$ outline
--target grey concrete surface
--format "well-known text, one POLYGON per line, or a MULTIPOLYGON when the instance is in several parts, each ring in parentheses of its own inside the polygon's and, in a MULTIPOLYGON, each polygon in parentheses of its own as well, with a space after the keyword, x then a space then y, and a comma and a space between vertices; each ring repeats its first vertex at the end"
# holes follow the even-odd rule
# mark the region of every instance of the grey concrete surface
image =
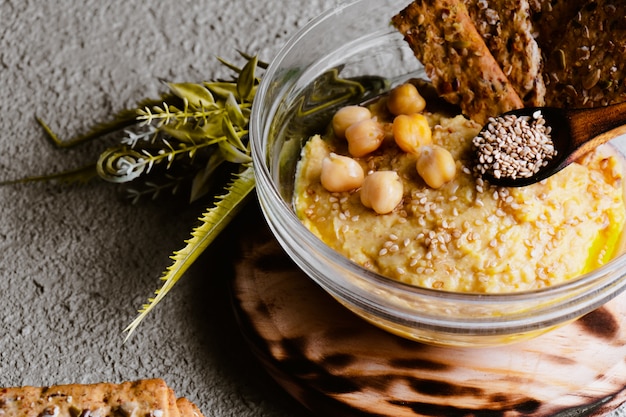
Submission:
MULTIPOLYGON (((228 250, 228 244, 207 252, 126 344, 123 329, 134 318, 136 310, 157 287, 160 274, 169 264, 168 257, 186 237, 201 207, 173 203, 131 206, 117 199, 113 185, 98 182, 86 185, 63 186, 47 183, 0 187, 0 386, 39 385, 128 380, 153 377, 163 377, 176 392, 195 401, 208 416, 304 416, 306 411, 277 387, 261 368, 242 341, 229 308, 226 287, 230 265, 224 265, 219 250, 228 250)), ((47 143, 33 116, 42 116, 61 137, 71 136, 146 97, 155 97, 164 90, 160 81, 201 81, 228 73, 214 57, 236 58, 236 49, 258 54, 269 61, 293 33, 316 15, 340 1, 328 0, 288 3, 278 0, 198 0, 194 1, 120 0, 0 0, 0 180, 47 173, 89 162, 101 144, 60 152, 47 143)))

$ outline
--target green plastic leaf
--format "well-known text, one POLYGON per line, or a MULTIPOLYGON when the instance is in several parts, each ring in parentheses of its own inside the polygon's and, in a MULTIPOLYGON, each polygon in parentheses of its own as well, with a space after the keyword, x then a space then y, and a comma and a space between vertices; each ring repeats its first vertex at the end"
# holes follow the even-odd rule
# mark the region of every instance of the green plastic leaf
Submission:
POLYGON ((126 341, 141 322, 149 313, 166 295, 194 262, 215 239, 220 233, 235 217, 241 210, 255 186, 255 179, 252 166, 248 166, 242 173, 236 174, 232 182, 227 185, 225 194, 218 197, 217 203, 206 211, 200 219, 201 224, 192 231, 191 238, 186 241, 186 245, 183 249, 174 252, 172 257, 173 263, 164 273, 161 279, 164 283, 155 293, 155 297, 149 299, 147 304, 142 305, 138 315, 125 330, 127 334, 126 341))
MULTIPOLYGON (((203 128, 205 127, 195 126, 188 124, 184 125, 182 124, 177 126, 169 125, 163 125, 158 129, 169 136, 178 140, 189 144, 193 144, 215 138, 223 135, 221 131, 214 132, 209 129, 203 128)), ((212 125, 208 126, 208 128, 215 127, 212 125)))
POLYGON ((186 99, 192 106, 200 108, 216 101, 209 90, 201 84, 191 83, 169 83, 168 86, 173 93, 182 99, 186 99))
POLYGON ((257 65, 258 59, 254 57, 248 61, 241 71, 237 80, 237 90, 239 98, 242 102, 248 101, 252 98, 252 94, 255 83, 256 83, 255 72, 257 65))
POLYGON ((236 126, 241 127, 247 126, 249 120, 243 115, 242 111, 233 94, 229 94, 226 100, 225 104, 226 110, 230 119, 231 123, 236 126))
POLYGON ((243 131, 237 132, 237 131, 231 122, 229 118, 224 118, 223 123, 223 130, 228 141, 237 148, 242 151, 246 152, 246 146, 242 143, 241 137, 247 134, 247 131, 243 131))
MULTIPOLYGON (((254 59, 258 59, 258 57, 253 55, 248 54, 242 51, 238 50, 239 55, 243 57, 244 59, 249 60, 254 59)), ((261 61, 257 61, 257 66, 262 69, 267 69, 269 65, 267 62, 261 61)))
POLYGON ((233 71, 237 73, 241 73, 241 69, 239 67, 220 57, 217 57, 218 61, 219 61, 224 65, 233 71))
POLYGON ((238 94, 237 89, 237 84, 230 82, 205 82, 204 85, 215 95, 225 100, 230 94, 234 95, 238 94))
POLYGON ((245 163, 251 162, 251 156, 246 152, 242 151, 237 148, 231 143, 227 141, 219 142, 220 149, 223 156, 227 161, 240 164, 245 163))

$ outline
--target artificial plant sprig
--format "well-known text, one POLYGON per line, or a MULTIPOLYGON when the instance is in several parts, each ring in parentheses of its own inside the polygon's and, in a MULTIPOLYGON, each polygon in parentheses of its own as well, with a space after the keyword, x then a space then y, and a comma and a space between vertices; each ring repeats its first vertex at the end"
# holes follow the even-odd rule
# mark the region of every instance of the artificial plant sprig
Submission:
POLYGON ((173 264, 165 270, 161 278, 163 284, 140 310, 139 314, 126 329, 127 339, 153 308, 160 302, 198 257, 230 222, 241 209, 255 185, 248 142, 249 111, 259 79, 254 75, 258 65, 257 57, 247 57, 248 61, 242 69, 231 66, 239 76, 231 83, 220 82, 217 89, 214 83, 193 84, 189 83, 169 84, 171 92, 182 100, 182 109, 165 101, 162 106, 145 107, 137 111, 137 119, 142 127, 153 129, 153 137, 136 143, 162 144, 155 153, 144 148, 140 152, 125 145, 102 156, 98 165, 99 174, 105 177, 111 173, 117 182, 121 176, 134 179, 145 173, 149 174, 155 165, 163 164, 168 171, 180 157, 191 165, 201 159, 193 178, 191 201, 199 198, 193 193, 204 193, 208 188, 205 184, 219 166, 228 161, 232 181, 224 186, 225 193, 217 197, 216 203, 205 211, 200 220, 200 225, 194 228, 184 247, 172 255, 173 264), (110 157, 114 160, 105 163, 110 157))
POLYGON ((199 83, 166 83, 170 92, 155 100, 143 100, 133 109, 121 110, 110 122, 97 125, 86 133, 63 142, 41 119, 37 118, 51 142, 58 148, 68 148, 101 138, 116 131, 125 131, 119 142, 101 152, 96 162, 62 172, 1 182, 2 185, 21 182, 56 180, 63 182, 85 182, 95 178, 126 186, 127 196, 134 202, 146 197, 155 198, 166 190, 177 192, 183 183, 188 183, 190 190, 189 201, 195 201, 216 188, 223 191, 211 199, 211 204, 204 212, 183 248, 174 252, 171 258, 173 262, 162 275, 163 284, 140 310, 138 315, 126 329, 128 338, 147 314, 157 305, 200 255, 238 213, 255 187, 248 138, 248 129, 251 107, 260 79, 256 74, 257 70, 266 68, 266 64, 258 61, 257 57, 241 53, 246 62, 241 68, 222 59, 219 60, 237 74, 230 80, 215 80, 199 83), (228 178, 223 184, 212 184, 220 178, 228 178), (224 175, 214 175, 219 171, 224 175))
MULTIPOLYGON (((254 56, 239 53, 246 61, 242 68, 222 59, 217 58, 236 74, 231 80, 215 80, 199 83, 166 83, 169 91, 157 99, 147 99, 139 102, 136 108, 123 110, 113 117, 112 121, 97 125, 84 134, 65 141, 61 140, 41 119, 37 119, 54 145, 60 148, 67 148, 98 139, 117 131, 125 132, 118 142, 100 152, 96 161, 80 167, 57 173, 1 182, 0 185, 34 181, 57 180, 61 182, 84 182, 97 178, 120 185, 132 203, 147 198, 155 199, 165 192, 176 193, 184 186, 189 186, 189 201, 195 201, 204 196, 212 197, 185 245, 171 256, 172 263, 161 275, 162 284, 139 310, 137 316, 125 329, 128 338, 144 319, 166 295, 200 255, 236 216, 245 204, 255 187, 248 132, 252 104, 260 81, 256 71, 268 67, 254 56)), ((333 68, 321 76, 300 94, 288 134, 301 138, 307 137, 326 123, 329 113, 338 106, 364 99, 368 94, 376 95, 387 87, 386 80, 371 75, 346 80, 338 77, 341 68, 333 68)))

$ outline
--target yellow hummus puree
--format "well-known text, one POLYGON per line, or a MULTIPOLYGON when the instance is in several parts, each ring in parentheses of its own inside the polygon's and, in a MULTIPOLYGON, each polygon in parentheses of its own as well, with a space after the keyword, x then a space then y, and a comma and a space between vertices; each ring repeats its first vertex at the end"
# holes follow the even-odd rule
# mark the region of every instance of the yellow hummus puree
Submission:
POLYGON ((492 187, 473 176, 468 160, 472 140, 481 127, 461 116, 451 117, 426 113, 435 143, 452 152, 457 165, 457 178, 438 189, 430 189, 416 173, 416 156, 399 150, 393 143, 386 143, 373 154, 357 159, 367 173, 376 170, 396 170, 404 182, 404 198, 397 208, 389 214, 380 215, 360 204, 359 190, 331 194, 320 185, 321 161, 332 152, 347 155, 345 145, 333 138, 312 137, 303 149, 296 180, 295 208, 304 225, 329 246, 360 265, 391 278, 417 286, 459 292, 500 293, 537 289, 565 281, 598 267, 615 255, 624 224, 625 210, 623 194, 621 161, 609 146, 599 149, 543 182, 520 188, 492 187))

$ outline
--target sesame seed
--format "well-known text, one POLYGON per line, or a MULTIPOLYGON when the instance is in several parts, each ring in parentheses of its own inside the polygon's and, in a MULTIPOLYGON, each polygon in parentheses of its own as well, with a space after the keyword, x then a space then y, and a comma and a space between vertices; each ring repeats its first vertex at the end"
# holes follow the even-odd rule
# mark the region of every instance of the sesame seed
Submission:
POLYGON ((495 118, 490 118, 487 125, 487 129, 473 139, 473 144, 477 152, 478 162, 475 168, 480 175, 488 173, 497 178, 506 177, 511 179, 530 177, 555 157, 556 151, 550 135, 551 128, 545 125, 545 120, 540 111, 536 111, 532 116, 515 116, 511 115, 495 118))

